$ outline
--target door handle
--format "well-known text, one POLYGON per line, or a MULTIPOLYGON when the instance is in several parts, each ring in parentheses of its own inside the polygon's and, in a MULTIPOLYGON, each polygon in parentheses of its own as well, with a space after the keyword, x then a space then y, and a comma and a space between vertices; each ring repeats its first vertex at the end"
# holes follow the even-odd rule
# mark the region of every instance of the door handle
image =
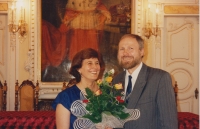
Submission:
POLYGON ((195 92, 195 98, 197 99, 199 92, 197 88, 196 89, 194 92, 195 92))

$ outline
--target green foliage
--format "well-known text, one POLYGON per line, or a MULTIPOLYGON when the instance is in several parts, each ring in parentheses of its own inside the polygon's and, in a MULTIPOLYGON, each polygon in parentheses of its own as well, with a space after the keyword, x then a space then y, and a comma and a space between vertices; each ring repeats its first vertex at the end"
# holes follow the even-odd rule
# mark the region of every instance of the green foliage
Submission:
POLYGON ((120 90, 115 88, 114 86, 110 85, 110 82, 108 82, 107 77, 112 77, 113 73, 109 71, 104 76, 103 80, 98 82, 97 80, 97 83, 99 87, 99 91, 96 93, 94 93, 88 88, 85 89, 87 95, 86 96, 89 101, 86 106, 86 111, 90 112, 82 117, 87 118, 91 120, 92 122, 97 123, 101 122, 102 120, 102 113, 106 113, 114 116, 120 119, 125 119, 130 115, 122 110, 125 108, 126 104, 121 98, 122 95, 120 90))

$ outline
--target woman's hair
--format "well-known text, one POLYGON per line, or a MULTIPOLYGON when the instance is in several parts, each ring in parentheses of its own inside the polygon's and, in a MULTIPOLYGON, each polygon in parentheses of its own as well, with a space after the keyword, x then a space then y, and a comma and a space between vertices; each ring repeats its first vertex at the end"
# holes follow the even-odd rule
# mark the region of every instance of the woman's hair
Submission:
POLYGON ((143 38, 138 35, 134 34, 125 34, 125 35, 121 37, 120 41, 125 38, 127 37, 134 38, 135 38, 139 45, 139 46, 140 51, 143 47, 144 49, 144 40, 142 39, 143 38))
POLYGON ((75 77, 76 79, 76 81, 77 83, 81 81, 81 76, 79 72, 78 73, 78 68, 79 70, 82 66, 82 64, 83 60, 93 58, 97 58, 100 64, 101 71, 102 70, 104 69, 104 65, 105 65, 103 61, 102 56, 95 50, 91 48, 87 48, 85 49, 84 49, 80 51, 73 57, 70 70, 69 73, 75 77))

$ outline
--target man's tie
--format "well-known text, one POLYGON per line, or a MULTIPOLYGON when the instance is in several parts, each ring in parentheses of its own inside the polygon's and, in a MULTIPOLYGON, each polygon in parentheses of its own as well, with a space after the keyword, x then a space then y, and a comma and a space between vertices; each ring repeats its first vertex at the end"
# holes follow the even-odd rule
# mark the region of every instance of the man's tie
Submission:
POLYGON ((129 79, 127 88, 126 93, 126 100, 128 103, 129 95, 131 93, 132 89, 132 80, 131 82, 132 77, 133 76, 129 75, 129 79))

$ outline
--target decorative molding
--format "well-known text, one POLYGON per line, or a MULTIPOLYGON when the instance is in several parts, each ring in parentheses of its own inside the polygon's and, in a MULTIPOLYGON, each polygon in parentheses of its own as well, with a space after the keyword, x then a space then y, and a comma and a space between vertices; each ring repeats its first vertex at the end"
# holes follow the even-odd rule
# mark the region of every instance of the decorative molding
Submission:
POLYGON ((56 94, 62 91, 61 90, 60 88, 45 88, 40 90, 40 95, 47 94, 56 94))
POLYGON ((34 72, 36 71, 34 71, 35 69, 35 53, 34 55, 35 51, 36 37, 35 35, 37 31, 36 26, 37 21, 36 20, 35 15, 38 13, 36 13, 37 11, 36 6, 37 8, 36 4, 37 6, 37 1, 35 0, 31 0, 30 3, 30 19, 31 17, 30 24, 30 39, 29 50, 28 54, 29 58, 28 56, 28 61, 25 62, 29 62, 28 64, 30 65, 27 67, 31 68, 26 70, 29 72, 29 76, 30 80, 34 80, 36 75, 34 72))
POLYGON ((14 51, 16 47, 16 34, 10 33, 10 46, 12 49, 12 51, 14 51))
POLYGON ((197 5, 165 5, 164 8, 164 13, 167 14, 199 14, 199 6, 197 5))
POLYGON ((55 97, 56 97, 58 93, 62 91, 62 87, 55 86, 51 88, 49 87, 40 87, 39 94, 39 99, 55 99, 55 97))
MULTIPOLYGON (((142 26, 143 14, 142 13, 143 9, 143 5, 142 0, 137 0, 135 4, 135 7, 132 7, 132 9, 135 9, 136 7, 135 14, 137 14, 135 18, 136 23, 132 25, 136 26, 134 27, 135 29, 135 33, 139 34, 137 35, 142 35, 142 26)), ((134 16, 134 14, 131 15, 134 16)))
POLYGON ((0 3, 0 11, 7 11, 8 9, 8 3, 0 3))
POLYGON ((31 77, 32 74, 32 72, 33 68, 32 70, 33 65, 32 67, 33 62, 32 64, 33 60, 31 59, 35 57, 32 57, 32 52, 30 51, 28 51, 28 58, 25 63, 25 66, 24 67, 27 72, 28 70, 30 77, 29 75, 29 80, 33 80, 32 75, 31 77))
POLYGON ((38 80, 39 84, 39 99, 54 99, 61 90, 63 85, 62 83, 56 83, 52 82, 46 83, 41 82, 41 70, 40 72, 41 64, 41 34, 40 30, 41 32, 40 26, 41 28, 41 0, 31 0, 30 5, 31 6, 30 15, 31 20, 30 23, 30 43, 28 55, 28 58, 26 62, 26 69, 29 73, 29 76, 30 80, 38 80))
POLYGON ((161 36, 157 36, 156 38, 155 36, 155 48, 157 49, 161 49, 161 36))

